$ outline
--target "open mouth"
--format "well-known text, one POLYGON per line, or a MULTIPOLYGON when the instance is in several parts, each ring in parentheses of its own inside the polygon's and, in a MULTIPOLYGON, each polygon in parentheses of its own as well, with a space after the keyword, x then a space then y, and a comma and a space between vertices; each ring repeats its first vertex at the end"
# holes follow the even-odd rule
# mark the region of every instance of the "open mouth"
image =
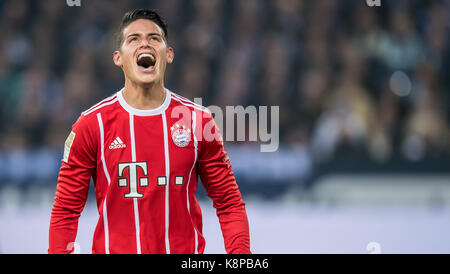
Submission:
POLYGON ((143 68, 146 69, 150 68, 154 66, 156 62, 156 59, 154 55, 149 53, 143 53, 138 56, 137 63, 138 66, 143 68))

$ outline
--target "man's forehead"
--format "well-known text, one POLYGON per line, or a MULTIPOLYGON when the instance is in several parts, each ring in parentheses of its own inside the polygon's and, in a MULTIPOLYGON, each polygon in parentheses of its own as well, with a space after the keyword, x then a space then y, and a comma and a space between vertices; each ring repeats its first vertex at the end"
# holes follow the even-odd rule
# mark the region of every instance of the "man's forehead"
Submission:
POLYGON ((133 33, 158 33, 162 36, 164 36, 164 34, 162 28, 160 27, 154 22, 150 20, 146 19, 138 19, 129 24, 124 30, 123 32, 125 35, 133 33))

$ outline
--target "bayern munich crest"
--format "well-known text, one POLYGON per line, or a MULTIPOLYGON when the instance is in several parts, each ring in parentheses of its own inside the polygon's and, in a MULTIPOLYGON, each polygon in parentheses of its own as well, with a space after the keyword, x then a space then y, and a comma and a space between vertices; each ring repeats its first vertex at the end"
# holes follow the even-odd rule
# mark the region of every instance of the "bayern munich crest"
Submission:
POLYGON ((191 130, 185 127, 186 126, 181 126, 177 124, 175 124, 175 125, 171 127, 172 135, 172 139, 175 145, 177 145, 179 147, 186 147, 189 143, 191 139, 191 130))

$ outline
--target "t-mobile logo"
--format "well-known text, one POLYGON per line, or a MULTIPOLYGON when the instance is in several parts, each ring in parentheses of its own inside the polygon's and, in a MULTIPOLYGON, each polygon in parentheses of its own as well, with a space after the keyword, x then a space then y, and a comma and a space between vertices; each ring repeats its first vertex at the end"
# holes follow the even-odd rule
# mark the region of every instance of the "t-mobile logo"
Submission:
POLYGON ((129 186, 129 192, 124 195, 125 198, 142 198, 144 195, 138 192, 138 183, 139 181, 139 186, 143 187, 148 186, 148 178, 146 177, 139 178, 138 182, 138 168, 142 169, 144 177, 148 174, 147 162, 132 162, 130 163, 118 163, 118 173, 119 177, 123 177, 124 172, 128 167, 128 174, 129 172, 128 180, 125 178, 119 178, 118 183, 120 187, 125 187, 129 186))

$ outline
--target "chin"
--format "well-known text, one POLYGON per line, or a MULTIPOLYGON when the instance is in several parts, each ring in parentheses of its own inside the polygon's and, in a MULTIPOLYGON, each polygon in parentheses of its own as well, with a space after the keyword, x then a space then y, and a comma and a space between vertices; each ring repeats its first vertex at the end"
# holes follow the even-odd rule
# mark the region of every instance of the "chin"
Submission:
POLYGON ((150 87, 154 85, 159 82, 158 80, 153 77, 138 77, 136 83, 137 81, 138 85, 146 87, 150 87))
POLYGON ((140 85, 153 85, 158 82, 158 78, 159 79, 155 73, 143 73, 137 72, 139 73, 136 73, 134 78, 136 83, 137 83, 140 85))

